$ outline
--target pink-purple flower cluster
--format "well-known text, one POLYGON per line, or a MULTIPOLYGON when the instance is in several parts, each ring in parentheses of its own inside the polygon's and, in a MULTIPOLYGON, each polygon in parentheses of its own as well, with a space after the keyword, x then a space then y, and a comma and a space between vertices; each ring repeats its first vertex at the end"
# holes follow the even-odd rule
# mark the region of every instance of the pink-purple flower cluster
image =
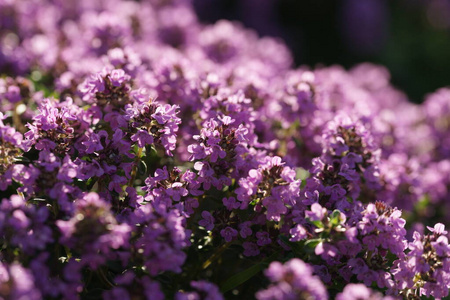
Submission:
POLYGON ((299 259, 294 258, 285 263, 284 265, 278 262, 273 262, 265 272, 265 274, 272 283, 266 290, 259 291, 256 295, 257 300, 278 300, 297 299, 301 300, 312 299, 323 300, 328 299, 328 293, 320 279, 316 276, 313 275, 313 268, 299 259))
POLYGON ((439 223, 432 228, 428 226, 428 230, 432 232, 431 234, 421 235, 418 231, 414 232, 413 241, 409 243, 407 255, 396 262, 393 270, 396 286, 400 294, 406 297, 410 295, 427 296, 432 296, 434 298, 439 299, 447 296, 450 285, 449 279, 450 277, 450 246, 448 241, 447 232, 443 224, 439 223))
POLYGON ((422 297, 444 298, 449 295, 450 271, 447 212, 450 207, 450 91, 445 87, 428 96, 422 106, 411 104, 405 95, 391 85, 387 69, 366 63, 347 70, 339 66, 292 69, 290 53, 281 41, 260 37, 236 23, 223 20, 209 26, 199 23, 189 0, 72 0, 64 1, 42 0, 0 1, 0 298, 14 299, 292 299, 418 299, 422 297))

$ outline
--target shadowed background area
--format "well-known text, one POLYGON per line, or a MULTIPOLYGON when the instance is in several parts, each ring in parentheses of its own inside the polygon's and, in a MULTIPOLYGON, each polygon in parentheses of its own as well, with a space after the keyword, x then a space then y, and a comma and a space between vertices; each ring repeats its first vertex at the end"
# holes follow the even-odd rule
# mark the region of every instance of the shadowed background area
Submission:
POLYGON ((393 84, 407 93, 411 101, 418 103, 423 101, 425 95, 441 87, 450 85, 450 0, 397 0, 393 1, 381 0, 245 0, 194 0, 195 7, 200 20, 207 23, 222 19, 236 20, 255 30, 262 36, 276 36, 284 40, 292 50, 296 65, 308 65, 312 66, 340 64, 348 68, 358 63, 368 61, 384 65, 390 70, 393 84))

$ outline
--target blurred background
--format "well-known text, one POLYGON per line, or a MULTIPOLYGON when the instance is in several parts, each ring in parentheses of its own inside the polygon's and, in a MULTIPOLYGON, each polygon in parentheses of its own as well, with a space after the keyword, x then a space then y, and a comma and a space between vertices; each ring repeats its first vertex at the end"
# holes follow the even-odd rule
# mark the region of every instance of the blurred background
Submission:
POLYGON ((384 65, 390 70, 393 84, 406 93, 413 102, 421 103, 426 95, 441 87, 450 85, 450 0, 194 0, 195 9, 201 21, 205 23, 211 23, 221 19, 241 21, 246 27, 254 28, 261 36, 270 36, 282 38, 293 52, 296 65, 325 66, 339 64, 348 68, 361 62, 372 62, 384 65))

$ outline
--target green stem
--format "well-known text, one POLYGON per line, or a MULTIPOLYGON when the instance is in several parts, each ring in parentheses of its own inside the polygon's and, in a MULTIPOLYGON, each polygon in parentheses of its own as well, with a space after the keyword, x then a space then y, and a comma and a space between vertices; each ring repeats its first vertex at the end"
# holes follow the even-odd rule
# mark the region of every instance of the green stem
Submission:
POLYGON ((97 273, 99 276, 102 282, 108 286, 108 288, 112 288, 115 287, 115 284, 110 281, 109 280, 104 272, 102 268, 98 268, 100 269, 97 269, 97 273))
POLYGON ((136 179, 137 172, 138 166, 140 162, 143 150, 143 148, 139 148, 138 151, 138 152, 135 158, 135 163, 134 163, 130 178, 129 183, 128 181, 128 186, 132 187, 135 179, 136 179))
POLYGON ((68 261, 72 256, 70 249, 66 246, 64 246, 64 247, 68 261))
POLYGON ((218 259, 221 255, 231 244, 231 242, 228 242, 224 244, 215 251, 202 265, 202 269, 205 269, 209 267, 212 263, 218 259))

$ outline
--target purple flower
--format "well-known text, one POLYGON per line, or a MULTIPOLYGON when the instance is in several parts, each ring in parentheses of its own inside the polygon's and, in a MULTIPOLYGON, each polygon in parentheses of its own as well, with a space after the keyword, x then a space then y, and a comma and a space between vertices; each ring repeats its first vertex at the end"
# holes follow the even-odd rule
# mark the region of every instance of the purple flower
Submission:
MULTIPOLYGON (((291 69, 292 58, 285 44, 224 20, 205 26, 197 20, 191 1, 182 0, 100 1, 9 0, 0 2, 0 195, 0 297, 17 299, 71 299, 99 297, 99 290, 108 289, 101 296, 113 299, 223 299, 216 285, 198 279, 207 278, 225 282, 233 275, 225 269, 233 258, 240 260, 232 272, 240 272, 274 258, 303 257, 306 261, 291 259, 284 263, 272 262, 265 273, 271 284, 256 294, 257 299, 326 299, 328 295, 322 281, 340 298, 381 299, 381 295, 358 283, 363 283, 394 297, 447 297, 449 289, 449 240, 446 221, 440 212, 448 208, 450 161, 450 89, 443 88, 430 95, 422 105, 409 104, 407 97, 390 84, 389 73, 385 67, 363 64, 347 70, 339 66, 291 69), (195 258, 218 260, 217 269, 195 270, 195 258), (191 282, 165 280, 175 273, 177 278, 193 277, 191 282), (425 234, 428 218, 440 221, 425 234), (414 222, 407 226, 401 210, 414 222), (423 229, 408 235, 407 228, 423 229)), ((251 298, 251 289, 237 288, 239 298, 251 298)), ((243 0, 241 5, 268 6, 255 0, 243 0)))
POLYGON ((312 205, 313 203, 317 203, 319 200, 319 195, 320 195, 319 191, 315 190, 311 192, 310 191, 306 191, 305 194, 305 200, 301 201, 306 205, 312 205))
POLYGON ((190 284, 195 291, 193 292, 178 292, 175 297, 176 300, 208 299, 213 300, 222 300, 224 299, 217 286, 213 284, 206 281, 192 281, 190 284))
POLYGON ((437 235, 447 235, 448 231, 445 230, 445 225, 441 223, 436 223, 433 228, 428 226, 427 227, 429 230, 437 235))
POLYGON ((149 203, 140 206, 126 219, 135 232, 140 227, 139 234, 135 237, 131 246, 139 251, 134 252, 133 260, 144 261, 144 264, 151 276, 155 276, 161 272, 168 271, 179 273, 181 272, 181 267, 186 259, 186 255, 182 250, 189 245, 190 231, 185 229, 185 217, 176 209, 167 209, 167 207, 160 206, 149 203))
POLYGON ((181 197, 184 197, 188 195, 188 191, 187 189, 183 187, 183 184, 179 182, 175 182, 170 187, 166 189, 166 193, 170 196, 171 196, 174 201, 180 201, 181 197))
POLYGON ((86 153, 88 153, 88 154, 103 150, 103 146, 101 142, 101 138, 107 137, 107 135, 105 131, 101 131, 97 134, 98 133, 93 133, 89 134, 87 140, 83 141, 82 143, 86 148, 86 153))
POLYGON ((331 145, 334 150, 336 154, 336 155, 340 156, 345 152, 349 150, 348 146, 345 144, 345 140, 341 137, 337 136, 334 143, 331 143, 331 145))
POLYGON ((21 251, 28 255, 36 252, 36 251, 45 249, 46 245, 53 241, 52 231, 46 223, 49 216, 49 212, 47 207, 28 206, 24 198, 17 195, 13 195, 8 199, 2 199, 0 206, 0 233, 11 247, 19 247, 21 251))
POLYGON ((361 163, 362 162, 362 158, 361 155, 353 153, 354 152, 348 152, 347 155, 342 158, 342 162, 345 164, 347 164, 349 168, 353 169, 355 168, 357 163, 361 163))
POLYGON ((235 197, 228 197, 230 198, 224 197, 222 200, 223 203, 226 208, 231 211, 231 210, 236 209, 240 207, 240 203, 236 201, 235 197))
POLYGON ((369 269, 363 260, 364 259, 358 258, 353 258, 349 260, 347 264, 353 272, 355 274, 363 273, 369 269))
POLYGON ((225 239, 226 242, 230 242, 238 235, 238 231, 233 228, 228 226, 220 231, 221 236, 225 239))
POLYGON ((381 293, 374 291, 362 284, 353 284, 353 283, 345 286, 344 290, 336 296, 336 300, 357 300, 361 299, 382 300, 394 300, 395 298, 388 296, 383 297, 381 293))
POLYGON ((109 205, 95 193, 89 193, 78 199, 73 217, 67 221, 59 220, 56 222, 61 234, 60 242, 64 245, 71 247, 81 254, 81 263, 95 269, 100 265, 104 263, 107 258, 115 258, 114 249, 121 247, 127 247, 131 228, 126 224, 119 224, 110 211, 109 205))
POLYGON ((239 226, 240 230, 240 236, 245 239, 246 238, 252 235, 252 231, 251 227, 252 223, 249 221, 244 221, 246 222, 242 222, 239 226))
POLYGON ((408 246, 409 252, 398 261, 396 266, 393 267, 392 273, 394 274, 395 282, 398 287, 407 287, 412 292, 417 292, 428 297, 432 296, 436 298, 441 298, 446 297, 449 293, 449 287, 448 280, 450 272, 450 262, 448 258, 448 252, 450 248, 447 237, 438 232, 445 232, 445 228, 439 223, 429 230, 434 234, 422 235, 417 232, 414 233, 413 240, 408 246))
POLYGON ((268 232, 257 232, 256 235, 257 241, 257 245, 261 247, 268 245, 272 243, 272 241, 268 232))
POLYGON ((319 276, 319 277, 324 283, 329 284, 333 281, 331 281, 332 278, 327 267, 323 265, 313 265, 314 273, 315 275, 319 276))
POLYGON ((207 211, 203 211, 201 215, 203 219, 199 221, 199 225, 203 227, 207 230, 209 231, 213 229, 214 227, 214 217, 207 211))
POLYGON ((327 212, 327 210, 317 203, 313 203, 311 207, 311 210, 305 212, 305 216, 311 220, 312 221, 321 221, 324 217, 327 212))
POLYGON ((287 211, 287 209, 285 205, 281 200, 282 199, 278 199, 275 197, 267 197, 263 200, 262 204, 266 207, 267 211, 267 219, 269 220, 280 221, 281 219, 281 215, 285 214, 287 211))
POLYGON ((360 176, 357 172, 357 171, 353 169, 348 165, 346 164, 342 164, 344 165, 341 165, 340 171, 338 174, 342 176, 350 182, 359 180, 360 176))
POLYGON ((307 236, 307 232, 305 228, 302 225, 298 224, 291 229, 290 230, 289 232, 291 236, 290 241, 295 242, 305 239, 307 236))
POLYGON ((336 185, 328 186, 325 189, 325 194, 330 195, 330 201, 335 201, 339 200, 347 193, 345 189, 339 184, 334 184, 336 185))
POLYGON ((256 256, 260 254, 259 246, 257 244, 249 242, 244 242, 243 245, 244 250, 243 254, 246 256, 256 256))
POLYGON ((73 162, 71 160, 69 156, 65 156, 63 160, 61 167, 59 169, 57 177, 59 180, 64 181, 68 183, 71 183, 73 179, 77 177, 78 173, 78 166, 73 162))
POLYGON ((339 253, 338 249, 334 246, 328 243, 324 242, 320 242, 315 248, 315 253, 316 255, 320 255, 324 260, 329 261, 333 260, 339 253))
POLYGON ((20 93, 20 89, 18 86, 14 86, 12 85, 10 86, 9 86, 7 91, 4 96, 7 99, 12 103, 14 103, 19 102, 22 98, 20 93))
POLYGON ((134 142, 137 142, 137 145, 141 148, 145 147, 146 145, 150 145, 154 143, 154 139, 153 136, 146 131, 142 130, 138 130, 138 132, 132 135, 130 139, 134 142))
POLYGON ((110 74, 110 79, 112 84, 117 87, 121 85, 124 81, 128 80, 129 76, 126 75, 124 71, 125 70, 117 69, 115 70, 113 70, 110 74))
POLYGON ((34 300, 41 299, 42 296, 39 290, 35 285, 35 280, 33 276, 30 271, 25 268, 18 263, 13 263, 9 265, 0 262, 0 284, 2 287, 2 297, 10 298, 15 299, 27 299, 34 300))

